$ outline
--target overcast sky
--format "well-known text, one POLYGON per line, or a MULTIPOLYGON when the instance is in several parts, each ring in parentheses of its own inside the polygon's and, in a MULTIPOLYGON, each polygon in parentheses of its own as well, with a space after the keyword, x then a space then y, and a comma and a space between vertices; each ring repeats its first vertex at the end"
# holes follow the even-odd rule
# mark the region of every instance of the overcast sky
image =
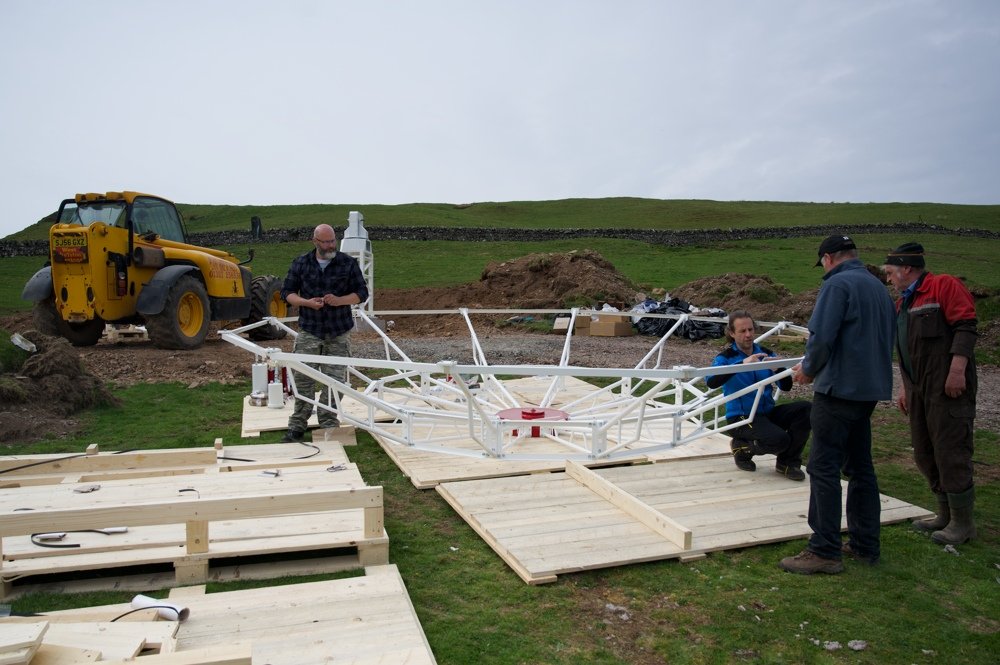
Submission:
POLYGON ((620 196, 784 201, 1000 203, 1000 2, 993 0, 564 0, 350 0, 128 0, 1 0, 0 10, 0 238, 30 225, 76 192, 133 189, 187 203, 248 204, 471 202, 620 196))

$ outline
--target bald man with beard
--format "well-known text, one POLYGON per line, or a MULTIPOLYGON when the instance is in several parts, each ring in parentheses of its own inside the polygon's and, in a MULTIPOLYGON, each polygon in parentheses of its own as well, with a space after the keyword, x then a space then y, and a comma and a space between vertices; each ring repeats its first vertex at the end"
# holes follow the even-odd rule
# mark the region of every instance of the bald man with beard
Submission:
MULTIPOLYGON (((315 228, 312 238, 314 249, 294 259, 284 282, 281 294, 288 304, 299 308, 299 333, 292 348, 295 353, 344 357, 351 357, 350 335, 355 323, 351 306, 367 301, 369 295, 368 288, 357 260, 337 250, 337 238, 334 230, 329 224, 321 224, 315 228)), ((302 442, 315 405, 301 399, 296 399, 293 413, 289 418, 288 429, 281 442, 302 442)), ((319 371, 345 384, 348 380, 346 366, 323 364, 316 367, 319 371)), ((295 372, 295 385, 300 394, 314 397, 316 388, 314 379, 295 372)), ((320 428, 334 428, 340 426, 336 411, 320 408, 317 413, 320 428)))

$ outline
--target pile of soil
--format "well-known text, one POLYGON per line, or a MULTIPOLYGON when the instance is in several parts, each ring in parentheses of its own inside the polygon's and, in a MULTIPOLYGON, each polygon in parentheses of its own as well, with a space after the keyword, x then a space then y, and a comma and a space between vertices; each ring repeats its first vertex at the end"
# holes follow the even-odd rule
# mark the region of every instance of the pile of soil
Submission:
POLYGON ((775 282, 768 276, 761 276, 745 273, 727 273, 723 275, 699 279, 671 290, 670 295, 681 299, 700 309, 719 308, 728 313, 737 310, 748 310, 757 320, 774 322, 787 321, 803 325, 808 321, 815 303, 819 287, 794 296, 785 286, 775 282))
POLYGON ((103 380, 91 373, 83 363, 77 350, 64 339, 49 337, 31 329, 22 331, 21 336, 35 345, 36 351, 27 357, 19 371, 0 373, 0 442, 29 441, 39 439, 50 433, 63 435, 75 430, 76 422, 71 416, 84 409, 100 405, 113 405, 118 403, 103 380))
MULTIPOLYGON (((539 253, 499 263, 493 262, 487 265, 477 282, 453 287, 376 290, 374 304, 376 310, 384 311, 407 310, 456 310, 462 307, 473 309, 560 309, 572 307, 597 307, 606 302, 631 306, 645 298, 638 288, 599 253, 589 250, 561 253, 539 253)), ((392 332, 397 335, 447 335, 466 331, 463 323, 457 316, 395 316, 392 332)))

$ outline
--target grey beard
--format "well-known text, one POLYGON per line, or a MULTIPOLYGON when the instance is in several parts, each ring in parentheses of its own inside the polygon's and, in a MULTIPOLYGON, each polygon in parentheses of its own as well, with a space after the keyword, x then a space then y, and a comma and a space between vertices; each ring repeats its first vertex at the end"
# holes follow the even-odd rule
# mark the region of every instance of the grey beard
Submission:
POLYGON ((320 260, 331 260, 335 255, 337 251, 335 248, 331 250, 318 250, 318 255, 320 260))

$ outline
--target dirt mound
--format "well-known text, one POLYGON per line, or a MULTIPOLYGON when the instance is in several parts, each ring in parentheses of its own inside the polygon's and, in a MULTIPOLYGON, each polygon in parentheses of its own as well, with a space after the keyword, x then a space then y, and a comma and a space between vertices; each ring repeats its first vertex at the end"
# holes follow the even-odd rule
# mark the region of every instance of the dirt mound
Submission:
POLYGON ((119 403, 102 381, 88 371, 81 361, 79 354, 66 340, 47 336, 33 330, 25 330, 21 335, 34 344, 37 350, 26 358, 20 370, 0 373, 0 442, 38 440, 49 434, 64 434, 75 429, 75 422, 69 417, 79 411, 93 406, 119 403))
POLYGON ((760 276, 744 273, 727 273, 720 276, 701 278, 672 290, 669 295, 680 298, 701 309, 719 308, 729 312, 739 309, 748 310, 760 321, 787 321, 804 325, 811 314, 819 289, 814 289, 795 295, 782 285, 775 282, 768 276, 760 276))
MULTIPOLYGON (((607 302, 628 307, 644 298, 637 287, 597 252, 585 250, 563 253, 548 253, 534 254, 504 262, 487 264, 478 282, 451 287, 375 290, 375 310, 424 310, 469 308, 475 309, 554 309, 578 306, 591 307, 607 302)), ((397 334, 446 334, 466 329, 457 316, 400 316, 394 318, 393 332, 397 334)))
MULTIPOLYGON (((491 263, 484 270, 478 282, 454 287, 389 290, 376 290, 375 310, 421 310, 470 308, 523 309, 548 309, 578 306, 598 307, 606 301, 626 310, 644 299, 644 294, 609 262, 596 252, 586 250, 563 253, 534 254, 501 263, 491 263)), ((699 279, 671 290, 671 296, 680 298, 701 309, 718 308, 727 312, 737 309, 748 309, 760 320, 771 321, 785 320, 805 325, 812 311, 819 288, 796 295, 767 276, 738 273, 727 274, 699 279)), ((427 316, 393 316, 395 335, 455 334, 465 329, 458 317, 427 316)))

